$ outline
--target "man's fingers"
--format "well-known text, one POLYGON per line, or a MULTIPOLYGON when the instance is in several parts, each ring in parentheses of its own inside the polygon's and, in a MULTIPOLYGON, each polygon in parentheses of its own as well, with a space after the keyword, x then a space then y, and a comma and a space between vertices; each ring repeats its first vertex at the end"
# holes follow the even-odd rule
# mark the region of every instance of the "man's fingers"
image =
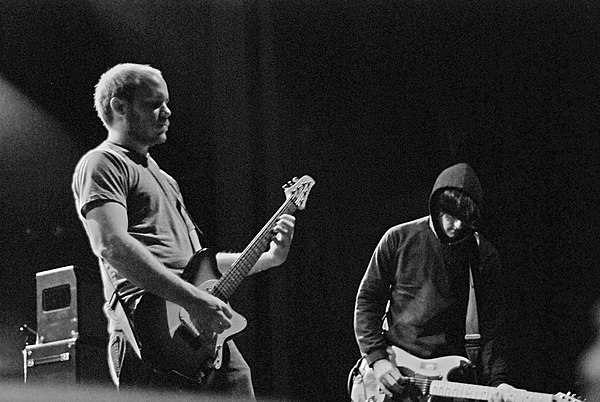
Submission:
POLYGON ((284 215, 278 219, 274 227, 273 228, 273 232, 278 233, 283 233, 287 234, 293 231, 295 222, 295 217, 290 215, 284 215))
POLYGON ((382 385, 382 386, 379 387, 379 392, 389 396, 392 397, 393 397, 393 395, 391 391, 387 389, 387 387, 382 385))
POLYGON ((221 308, 221 312, 225 315, 226 318, 230 319, 234 316, 233 315, 230 308, 229 308, 227 304, 226 304, 221 308))
POLYGON ((394 394, 402 394, 404 390, 404 386, 397 382, 396 382, 391 385, 391 388, 394 394))
POLYGON ((389 395, 396 394, 400 394, 404 391, 404 386, 398 381, 401 381, 396 379, 390 374, 384 377, 381 382, 384 386, 383 392, 389 395))
POLYGON ((218 317, 214 319, 213 319, 211 323, 211 327, 212 331, 218 334, 220 334, 231 327, 231 322, 223 317, 218 317))
POLYGON ((217 330, 214 332, 221 333, 226 329, 230 328, 231 324, 230 320, 233 316, 233 315, 227 304, 223 303, 220 310, 217 312, 217 316, 214 320, 217 330))

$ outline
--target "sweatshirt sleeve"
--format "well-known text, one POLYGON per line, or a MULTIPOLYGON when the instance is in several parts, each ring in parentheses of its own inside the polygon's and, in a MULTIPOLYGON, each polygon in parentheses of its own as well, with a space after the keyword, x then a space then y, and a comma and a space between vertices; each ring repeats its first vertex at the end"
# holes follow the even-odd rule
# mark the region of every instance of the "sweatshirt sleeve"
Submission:
POLYGON ((508 353, 508 337, 506 331, 506 301, 500 259, 497 251, 488 241, 482 241, 482 249, 479 287, 482 291, 478 293, 483 300, 479 305, 480 329, 482 337, 481 361, 483 381, 492 387, 503 383, 511 384, 508 353))
POLYGON ((382 323, 390 294, 390 290, 396 265, 395 256, 396 240, 389 229, 379 242, 372 256, 361 282, 358 290, 355 305, 354 322, 355 335, 361 354, 367 357, 367 361, 371 366, 375 361, 389 357, 386 350, 388 345, 383 333, 382 323))

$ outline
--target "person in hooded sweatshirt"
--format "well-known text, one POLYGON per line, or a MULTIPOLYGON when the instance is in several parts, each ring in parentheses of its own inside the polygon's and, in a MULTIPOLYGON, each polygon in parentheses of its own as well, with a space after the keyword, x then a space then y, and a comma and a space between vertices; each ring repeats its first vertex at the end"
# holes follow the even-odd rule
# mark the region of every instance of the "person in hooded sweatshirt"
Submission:
POLYGON ((422 361, 450 356, 466 356, 465 346, 466 318, 470 287, 470 271, 474 283, 480 342, 474 378, 481 385, 491 386, 488 401, 510 401, 517 390, 508 384, 509 376, 505 342, 501 334, 505 307, 499 255, 495 247, 475 230, 480 214, 482 191, 478 177, 469 164, 460 163, 447 168, 438 176, 429 198, 430 215, 394 226, 385 233, 377 245, 358 289, 354 317, 355 334, 361 354, 372 369, 380 392, 392 396, 405 395, 410 381, 407 374, 402 374, 394 357, 390 356, 388 346, 395 346, 422 361))

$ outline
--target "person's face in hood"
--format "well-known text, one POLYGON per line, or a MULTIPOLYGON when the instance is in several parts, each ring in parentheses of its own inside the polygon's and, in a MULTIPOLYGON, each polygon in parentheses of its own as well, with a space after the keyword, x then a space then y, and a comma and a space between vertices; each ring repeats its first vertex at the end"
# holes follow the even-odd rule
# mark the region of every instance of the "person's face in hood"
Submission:
POLYGON ((439 218, 439 226, 447 237, 452 240, 456 240, 462 236, 466 227, 465 223, 460 219, 453 216, 447 213, 440 213, 439 218))

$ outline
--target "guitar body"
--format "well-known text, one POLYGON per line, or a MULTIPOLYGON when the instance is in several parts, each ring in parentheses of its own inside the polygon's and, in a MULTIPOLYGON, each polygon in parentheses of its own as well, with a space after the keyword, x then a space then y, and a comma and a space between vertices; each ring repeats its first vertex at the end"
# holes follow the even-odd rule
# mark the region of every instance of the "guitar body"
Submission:
POLYGON ((372 368, 367 365, 366 359, 362 359, 359 369, 362 378, 355 378, 350 391, 352 402, 371 402, 396 401, 408 402, 428 400, 427 390, 430 383, 435 380, 447 381, 451 379, 462 379, 464 368, 470 365, 470 361, 465 357, 453 355, 430 359, 421 359, 395 346, 389 346, 387 350, 390 361, 396 365, 403 376, 410 378, 407 394, 404 398, 400 397, 391 398, 379 393, 377 382, 372 368))
POLYGON ((387 348, 390 360, 394 362, 404 376, 410 377, 443 380, 447 381, 460 376, 454 373, 464 367, 470 365, 470 361, 464 357, 455 355, 442 357, 431 359, 423 359, 416 357, 405 351, 395 346, 391 346, 387 348))
MULTIPOLYGON (((142 298, 135 312, 135 326, 142 348, 142 357, 154 367, 161 370, 174 372, 193 381, 199 381, 208 369, 219 369, 223 362, 224 345, 226 341, 246 328, 247 322, 243 316, 232 310, 233 317, 231 321, 232 326, 221 334, 216 334, 212 330, 194 325, 191 321, 188 312, 178 305, 147 292, 142 298)), ((218 270, 214 252, 208 249, 201 249, 191 258, 182 275, 185 280, 210 293, 219 281, 220 274, 218 270)))
MULTIPOLYGON (((209 370, 219 369, 224 361, 225 341, 244 330, 247 325, 246 319, 232 309, 231 327, 219 335, 201 323, 193 323, 184 308, 147 292, 142 297, 135 311, 134 322, 136 332, 141 345, 142 358, 156 369, 177 374, 192 381, 200 382, 209 370)), ((203 249, 194 254, 188 263, 181 278, 227 302, 237 287, 249 273, 273 238, 273 228, 282 214, 290 214, 299 209, 304 209, 309 192, 315 182, 309 175, 299 179, 295 178, 284 186, 286 201, 232 264, 230 268, 222 277, 218 269, 215 253, 208 249, 203 249)))

